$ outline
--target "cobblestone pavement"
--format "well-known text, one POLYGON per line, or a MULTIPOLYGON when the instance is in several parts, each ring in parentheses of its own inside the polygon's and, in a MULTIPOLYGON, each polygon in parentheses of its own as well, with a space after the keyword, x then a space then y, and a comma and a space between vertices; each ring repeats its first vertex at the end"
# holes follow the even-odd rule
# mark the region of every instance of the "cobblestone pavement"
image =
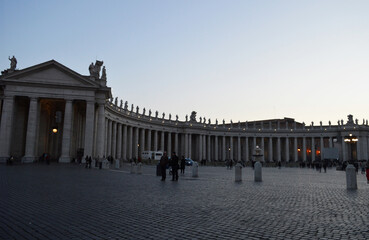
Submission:
POLYGON ((155 175, 155 166, 144 166, 142 175, 130 174, 130 167, 126 164, 119 170, 86 169, 78 165, 64 165, 55 163, 48 166, 36 164, 8 166, 0 165, 0 239, 207 239, 369 239, 369 186, 366 182, 364 175, 358 174, 358 191, 346 191, 345 172, 328 169, 328 173, 320 173, 311 169, 283 168, 263 168, 263 182, 259 183, 254 182, 252 168, 242 169, 243 179, 241 183, 234 183, 234 170, 227 170, 222 167, 199 167, 199 178, 191 178, 191 168, 186 168, 186 175, 181 175, 178 182, 170 181, 171 176, 167 176, 167 181, 163 182, 155 175))

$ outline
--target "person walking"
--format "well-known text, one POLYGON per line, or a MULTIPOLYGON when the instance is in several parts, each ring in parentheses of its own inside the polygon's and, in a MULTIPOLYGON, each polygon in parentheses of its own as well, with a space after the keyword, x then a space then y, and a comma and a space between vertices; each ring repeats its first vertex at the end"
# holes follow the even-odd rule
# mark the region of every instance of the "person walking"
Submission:
POLYGON ((184 174, 185 172, 185 159, 183 155, 181 158, 181 166, 180 164, 181 170, 181 174, 184 174))
POLYGON ((171 158, 172 175, 172 181, 178 181, 178 170, 179 166, 178 161, 179 160, 178 157, 175 152, 173 152, 171 158))
POLYGON ((166 152, 164 152, 164 153, 160 160, 161 173, 162 179, 161 177, 161 181, 165 181, 166 177, 166 169, 168 162, 168 157, 166 152))

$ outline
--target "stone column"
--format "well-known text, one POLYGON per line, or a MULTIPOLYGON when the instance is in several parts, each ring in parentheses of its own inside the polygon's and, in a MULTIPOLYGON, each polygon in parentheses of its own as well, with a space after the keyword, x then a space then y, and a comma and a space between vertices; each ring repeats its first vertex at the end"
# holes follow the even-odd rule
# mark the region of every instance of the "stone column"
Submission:
POLYGON ((104 139, 104 154, 102 155, 107 156, 108 142, 108 134, 109 130, 108 132, 109 126, 109 119, 106 119, 105 117, 105 124, 104 139))
POLYGON ((209 134, 207 137, 207 158, 206 156, 207 161, 211 161, 211 157, 212 159, 211 154, 211 137, 209 134))
POLYGON ((145 147, 145 129, 141 129, 140 145, 140 150, 138 154, 140 155, 138 156, 142 158, 142 152, 146 150, 145 147))
POLYGON ((128 126, 127 128, 128 132, 127 137, 127 156, 128 160, 131 160, 133 157, 132 153, 133 141, 133 128, 132 126, 128 126))
POLYGON ((245 161, 248 162, 249 160, 249 147, 248 136, 246 136, 245 143, 245 161))
POLYGON ((226 143, 225 142, 226 140, 224 135, 222 138, 222 161, 225 161, 226 159, 226 152, 225 147, 226 149, 226 143))
POLYGON ((165 150, 165 145, 164 147, 165 143, 165 135, 164 131, 161 131, 161 144, 160 148, 162 148, 160 150, 164 152, 165 150))
POLYGON ((37 122, 38 108, 38 102, 37 98, 32 97, 30 100, 28 119, 26 137, 25 155, 22 159, 22 162, 29 163, 34 161, 38 158, 37 157, 35 153, 36 149, 37 122))
POLYGON ((203 154, 202 155, 202 159, 206 159, 207 148, 206 147, 206 136, 204 135, 202 135, 202 150, 203 154))
POLYGON ((272 137, 269 137, 268 143, 269 147, 268 154, 269 152, 269 161, 272 162, 273 162, 273 144, 272 137))
POLYGON ((287 136, 286 139, 285 149, 286 157, 286 162, 289 162, 290 161, 289 148, 289 139, 287 136))
POLYGON ((83 161, 85 161, 85 157, 88 156, 92 156, 93 150, 93 142, 94 130, 95 122, 94 124, 95 108, 95 102, 93 101, 87 101, 86 104, 86 113, 85 128, 84 147, 84 154, 83 161))
POLYGON ((342 137, 342 160, 343 162, 347 161, 347 151, 346 142, 344 141, 344 137, 342 137))
POLYGON ((184 138, 184 146, 185 158, 188 158, 188 135, 189 134, 185 133, 184 138))
POLYGON ((153 151, 158 151, 158 131, 156 130, 154 130, 154 147, 153 151))
POLYGON ((175 140, 174 138, 175 144, 174 142, 175 147, 175 151, 178 156, 179 152, 178 149, 179 151, 178 146, 178 133, 175 133, 175 140))
POLYGON ((147 148, 145 148, 149 151, 152 151, 151 142, 151 134, 152 130, 149 129, 148 131, 147 138, 147 148))
POLYGON ((297 162, 298 162, 298 144, 297 137, 294 137, 294 161, 297 162))
POLYGON ((138 153, 138 149, 139 145, 138 147, 139 141, 139 129, 140 128, 136 127, 134 133, 134 156, 137 160, 139 156, 138 153))
POLYGON ((253 138, 253 142, 252 151, 254 151, 254 148, 255 150, 257 143, 257 139, 255 135, 253 138))
POLYGON ((329 148, 332 148, 333 146, 332 137, 329 137, 329 148))
POLYGON ((11 138, 13 119, 13 118, 14 96, 5 96, 4 100, 3 101, 3 105, 1 118, 0 135, 0 162, 1 162, 5 163, 8 159, 10 156, 10 148, 11 138))
POLYGON ((198 151, 199 149, 198 154, 199 156, 198 157, 200 162, 202 159, 203 154, 202 151, 203 150, 202 147, 203 143, 202 142, 202 136, 201 133, 198 137, 198 151))
POLYGON ((280 162, 281 160, 281 140, 279 136, 277 139, 277 161, 280 162))
POLYGON ((214 150, 215 148, 214 159, 216 161, 218 161, 218 136, 215 136, 214 142, 215 140, 214 146, 215 144, 214 150))
POLYGON ((122 148, 122 156, 123 160, 127 160, 128 159, 127 152, 128 142, 127 138, 128 132, 127 125, 123 125, 123 131, 122 148))
POLYGON ((171 132, 168 132, 167 135, 168 137, 167 142, 167 146, 168 156, 171 156, 172 152, 172 148, 171 147, 172 143, 171 136, 171 132))
POLYGON ((265 150, 264 146, 265 148, 264 143, 264 137, 261 137, 261 143, 260 141, 261 145, 260 143, 262 151, 261 153, 263 154, 261 157, 261 161, 264 162, 265 162, 265 150))
POLYGON ((109 121, 108 124, 108 130, 107 137, 108 135, 107 142, 107 148, 106 155, 105 157, 113 155, 111 154, 112 146, 112 122, 111 120, 107 120, 109 121))
POLYGON ((307 161, 306 154, 307 149, 306 148, 306 137, 303 137, 303 147, 302 152, 303 162, 306 162, 307 161))
POLYGON ((320 137, 320 152, 321 160, 323 160, 323 154, 322 156, 323 152, 324 145, 324 141, 323 137, 320 137))
POLYGON ((316 161, 315 160, 315 139, 313 136, 311 139, 312 144, 311 142, 311 152, 312 162, 316 161))
POLYGON ((122 157, 122 126, 119 122, 118 124, 117 131, 117 150, 116 157, 117 159, 121 159, 122 157))
POLYGON ((355 160, 361 160, 362 158, 362 153, 361 149, 362 141, 362 137, 358 136, 358 142, 356 142, 357 148, 357 159, 355 160))
POLYGON ((174 136, 174 150, 179 158, 182 156, 179 156, 179 152, 178 149, 179 151, 178 146, 178 133, 175 133, 174 136))
POLYGON ((62 153, 60 159, 59 157, 59 162, 62 163, 67 163, 71 162, 70 149, 71 140, 72 124, 73 113, 72 110, 72 104, 73 106, 72 100, 67 99, 65 104, 64 119, 63 129, 62 144, 62 153))
POLYGON ((188 134, 188 154, 189 158, 191 158, 192 152, 192 134, 188 134))
POLYGON ((230 154, 229 152, 230 156, 229 155, 230 159, 234 160, 234 152, 233 141, 233 137, 231 136, 229 137, 230 145, 230 152, 229 150, 230 154))
POLYGON ((241 140, 239 136, 237 138, 237 161, 241 161, 241 140))
POLYGON ((104 103, 99 103, 98 106, 97 130, 96 145, 96 152, 97 156, 101 158, 104 154, 104 147, 105 129, 105 108, 104 103))
POLYGON ((117 136, 117 124, 118 123, 114 122, 112 124, 112 139, 111 143, 112 147, 111 146, 112 151, 111 154, 114 159, 116 158, 116 144, 117 140, 116 142, 117 136))

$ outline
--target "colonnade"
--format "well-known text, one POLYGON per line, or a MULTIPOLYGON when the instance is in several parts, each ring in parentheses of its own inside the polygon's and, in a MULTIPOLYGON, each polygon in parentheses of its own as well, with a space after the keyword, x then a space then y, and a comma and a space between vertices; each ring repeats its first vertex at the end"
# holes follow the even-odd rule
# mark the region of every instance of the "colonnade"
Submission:
MULTIPOLYGON (((349 158, 346 145, 336 140, 341 138, 338 136, 336 131, 330 131, 325 134, 320 131, 316 133, 308 132, 304 129, 292 131, 292 130, 269 131, 265 128, 261 134, 259 129, 254 129, 230 131, 226 129, 205 130, 199 127, 195 129, 195 124, 181 123, 181 128, 168 122, 168 125, 162 125, 163 121, 158 121, 155 123, 151 118, 149 124, 145 124, 145 120, 141 119, 135 121, 131 121, 131 124, 126 124, 124 120, 127 116, 122 112, 121 118, 116 121, 110 118, 106 118, 106 127, 107 131, 105 141, 107 148, 105 151, 105 156, 112 156, 119 159, 128 160, 141 157, 142 151, 165 151, 169 154, 174 151, 180 156, 199 161, 203 160, 210 161, 224 161, 227 159, 232 159, 236 161, 248 161, 253 160, 253 151, 257 145, 264 150, 262 160, 268 162, 276 162, 280 161, 285 162, 305 162, 320 159, 324 148, 331 148, 335 147, 340 149, 341 160, 347 161, 349 158)), ((357 159, 368 159, 368 136, 362 136, 360 140, 361 144, 358 144, 356 149, 357 159)), ((129 116, 130 120, 133 116, 129 116)))

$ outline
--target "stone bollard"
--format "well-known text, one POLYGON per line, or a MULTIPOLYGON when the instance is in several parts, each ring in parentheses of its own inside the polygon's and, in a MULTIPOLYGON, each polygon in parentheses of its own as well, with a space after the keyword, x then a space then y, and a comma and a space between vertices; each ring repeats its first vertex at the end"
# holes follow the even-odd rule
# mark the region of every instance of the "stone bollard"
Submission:
POLYGON ((348 164, 346 168, 346 177, 347 189, 350 190, 356 190, 357 188, 357 182, 356 171, 355 167, 351 164, 348 164))
POLYGON ((262 165, 258 160, 254 165, 254 181, 257 182, 261 182, 262 180, 262 165))
POLYGON ((242 180, 242 165, 239 163, 237 163, 235 167, 235 182, 241 182, 242 180))
POLYGON ((120 168, 120 159, 115 159, 115 168, 118 169, 120 168))
POLYGON ((136 165, 133 161, 131 164, 131 166, 130 173, 133 174, 136 172, 136 165))
POLYGON ((137 174, 142 174, 142 164, 140 161, 137 165, 137 174))
POLYGON ((192 177, 198 177, 198 163, 195 161, 194 160, 192 167, 192 177))

